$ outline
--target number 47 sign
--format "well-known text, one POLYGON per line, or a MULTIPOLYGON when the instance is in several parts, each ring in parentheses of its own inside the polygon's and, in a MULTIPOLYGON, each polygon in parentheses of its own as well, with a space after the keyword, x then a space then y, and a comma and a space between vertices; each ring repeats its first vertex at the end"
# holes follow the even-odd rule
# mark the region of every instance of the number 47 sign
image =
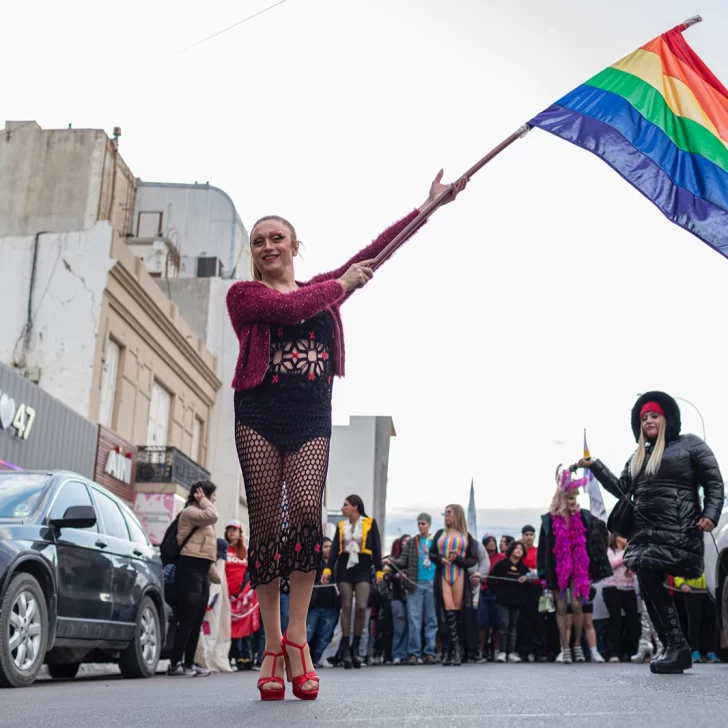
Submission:
POLYGON ((8 430, 12 427, 19 438, 28 439, 31 430, 36 416, 36 411, 30 406, 23 404, 17 406, 15 400, 5 393, 0 393, 0 429, 8 430))

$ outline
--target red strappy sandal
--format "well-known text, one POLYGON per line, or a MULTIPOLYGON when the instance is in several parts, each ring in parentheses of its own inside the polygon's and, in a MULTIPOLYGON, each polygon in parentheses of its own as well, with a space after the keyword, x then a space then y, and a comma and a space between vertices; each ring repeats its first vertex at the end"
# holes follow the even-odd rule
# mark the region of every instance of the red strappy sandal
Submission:
POLYGON ((301 686, 310 680, 316 681, 317 683, 321 680, 315 671, 306 671, 306 660, 304 652, 307 642, 302 645, 295 644, 289 641, 286 634, 284 634, 281 642, 284 653, 284 657, 287 677, 288 681, 292 683, 292 689, 295 697, 301 700, 314 700, 318 697, 319 689, 318 685, 314 690, 302 690, 301 686), (289 656, 286 649, 289 646, 299 650, 304 674, 293 677, 289 656))
POLYGON ((262 656, 270 656, 274 658, 272 665, 271 675, 266 677, 260 677, 257 682, 257 686, 260 693, 261 700, 266 701, 283 700, 285 696, 285 684, 283 678, 276 677, 277 659, 281 657, 287 658, 283 652, 276 653, 265 651, 262 656), (263 686, 272 683, 276 683, 281 687, 275 688, 263 689, 263 686))

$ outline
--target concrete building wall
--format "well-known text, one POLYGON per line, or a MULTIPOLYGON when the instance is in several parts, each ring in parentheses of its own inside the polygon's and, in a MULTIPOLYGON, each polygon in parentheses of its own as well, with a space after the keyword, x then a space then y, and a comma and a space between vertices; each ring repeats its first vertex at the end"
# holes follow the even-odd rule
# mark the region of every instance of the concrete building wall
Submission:
POLYGON ((380 525, 382 540, 386 532, 386 509, 389 455, 391 439, 395 434, 392 418, 388 417, 376 417, 374 443, 373 512, 378 513, 377 520, 380 525))
POLYGON ((154 183, 138 180, 137 184, 133 223, 133 235, 140 237, 150 237, 160 233, 175 245, 183 260, 180 276, 196 277, 196 268, 193 260, 199 256, 218 257, 224 266, 223 276, 244 279, 249 278, 250 262, 248 234, 230 197, 223 191, 208 184, 180 184, 154 183))
POLYGON ((112 427, 120 436, 137 445, 146 444, 151 388, 155 379, 173 395, 167 444, 178 448, 205 467, 211 413, 221 382, 216 374, 218 365, 215 357, 181 317, 178 308, 164 295, 139 260, 113 232, 108 222, 100 222, 88 231, 42 235, 38 237, 30 335, 25 338, 35 236, 0 238, 0 270, 15 272, 6 276, 0 291, 0 307, 3 313, 0 329, 0 361, 37 381, 41 388, 90 421, 98 423, 103 362, 110 337, 122 347, 112 427), (202 421, 199 456, 191 452, 195 417, 202 421))
POLYGON ((179 259, 171 245, 162 239, 140 239, 127 237, 125 241, 130 250, 139 258, 143 260, 146 268, 154 277, 177 278, 179 274, 179 259))
POLYGON ((389 449, 389 440, 395 434, 391 417, 354 416, 346 426, 334 426, 332 434, 330 462, 326 488, 326 506, 331 511, 339 510, 346 496, 356 494, 361 497, 369 515, 373 516, 378 522, 381 534, 385 534, 386 524, 386 502, 389 449))
POLYGON ((116 231, 123 235, 128 231, 134 202, 135 180, 117 150, 116 142, 109 139, 104 130, 82 129, 43 130, 35 121, 27 122, 7 122, 0 150, 0 237, 30 235, 41 231, 64 232, 89 230, 100 220, 109 220, 116 231))
POLYGON ((97 333, 101 316, 101 307, 109 271, 115 262, 110 258, 112 231, 108 223, 102 221, 87 231, 45 234, 38 237, 34 282, 30 284, 36 236, 0 238, 0 269, 3 273, 3 284, 0 288, 0 309, 2 313, 0 329, 0 361, 36 378, 33 373, 40 374, 39 385, 48 393, 66 404, 83 417, 89 417, 90 401, 97 333), (30 332, 26 340, 27 314, 32 289, 30 332))

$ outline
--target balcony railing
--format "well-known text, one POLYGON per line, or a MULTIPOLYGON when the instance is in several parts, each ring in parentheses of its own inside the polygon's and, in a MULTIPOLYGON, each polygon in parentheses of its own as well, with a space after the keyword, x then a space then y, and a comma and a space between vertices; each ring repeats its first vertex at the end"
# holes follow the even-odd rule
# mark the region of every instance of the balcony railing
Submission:
POLYGON ((172 447, 146 446, 139 446, 137 453, 137 459, 136 482, 176 483, 189 490, 194 483, 201 480, 208 480, 210 476, 209 472, 176 448, 172 447))

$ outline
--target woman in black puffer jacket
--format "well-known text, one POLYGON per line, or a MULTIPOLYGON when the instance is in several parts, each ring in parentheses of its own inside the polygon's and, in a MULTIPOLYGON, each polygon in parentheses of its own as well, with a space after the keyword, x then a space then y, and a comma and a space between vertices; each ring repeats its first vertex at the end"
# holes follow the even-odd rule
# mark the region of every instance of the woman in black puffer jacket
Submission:
POLYGON ((619 498, 628 497, 633 501, 632 520, 628 533, 621 533, 629 541, 624 554, 624 562, 629 570, 636 572, 640 583, 641 595, 665 648, 651 661, 651 671, 659 673, 680 673, 692 666, 690 649, 682 633, 673 600, 665 584, 668 575, 696 578, 703 573, 704 533, 712 531, 720 518, 724 497, 724 485, 716 459, 706 443, 694 435, 681 435, 680 411, 675 399, 662 392, 649 392, 638 399, 632 410, 632 428, 639 446, 618 478, 599 460, 582 460, 576 465, 590 468, 597 480, 613 495, 619 498), (703 486, 704 502, 702 508, 698 491, 703 486))

